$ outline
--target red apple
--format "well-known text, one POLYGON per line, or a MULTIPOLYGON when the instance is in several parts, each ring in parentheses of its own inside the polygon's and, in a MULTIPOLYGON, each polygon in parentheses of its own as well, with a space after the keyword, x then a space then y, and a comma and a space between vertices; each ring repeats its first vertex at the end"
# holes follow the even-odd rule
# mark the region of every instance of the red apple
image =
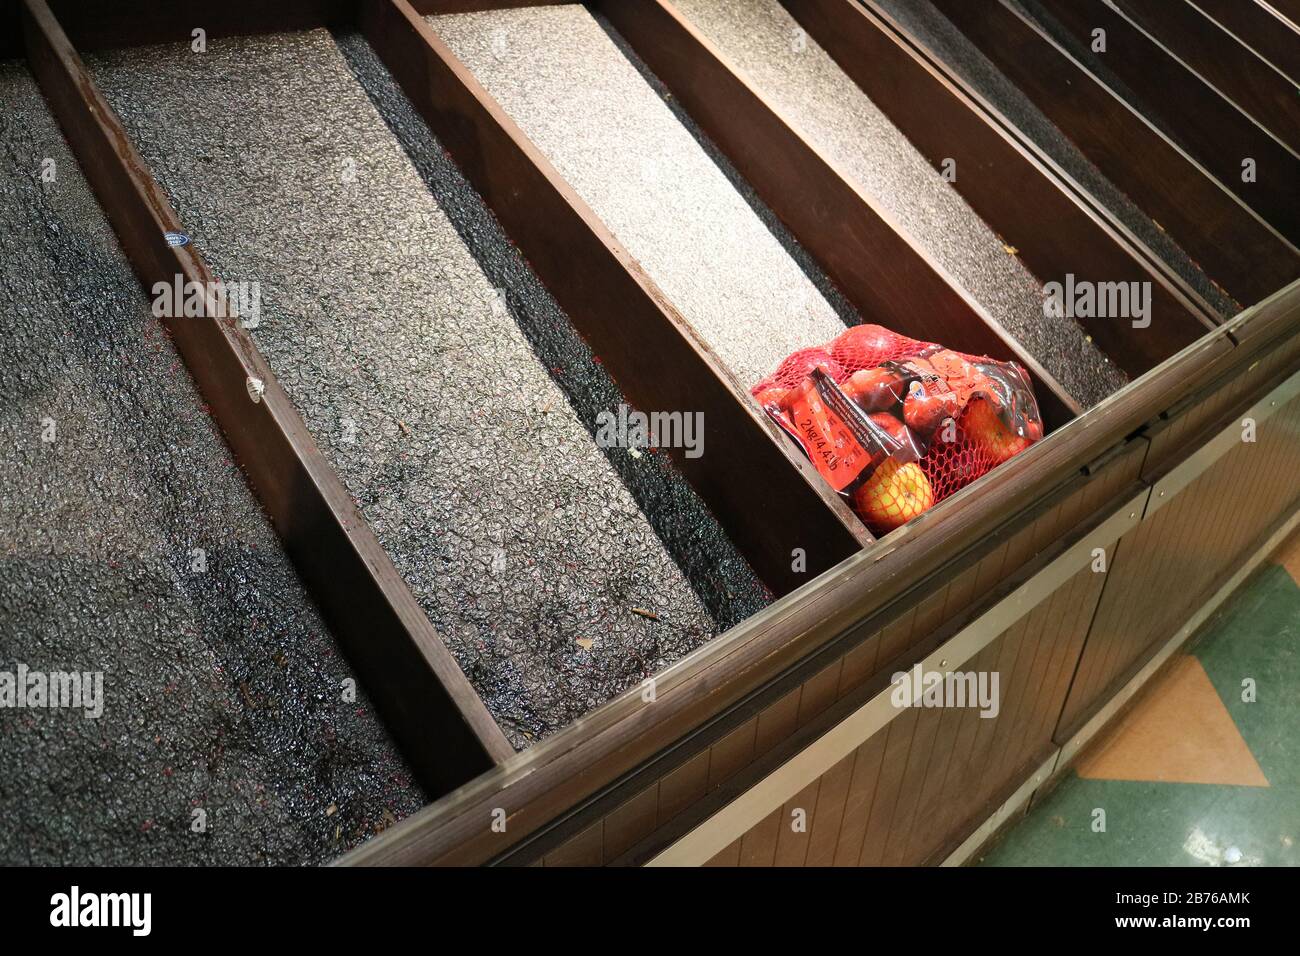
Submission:
POLYGON ((820 367, 836 382, 842 381, 845 374, 839 363, 824 348, 809 348, 792 353, 782 362, 772 379, 778 382, 784 383, 788 386, 793 385, 811 373, 814 368, 820 367))
POLYGON ((903 377, 898 373, 888 368, 876 367, 856 371, 843 383, 842 388, 846 395, 868 413, 885 411, 894 407, 903 396, 903 377))
POLYGON ((896 416, 882 412, 878 412, 870 415, 870 419, 897 441, 904 444, 908 444, 909 440, 906 426, 896 416))
POLYGON ((956 416, 958 405, 956 395, 949 391, 941 391, 937 388, 927 387, 920 381, 913 381, 904 402, 904 419, 908 427, 924 438, 928 438, 946 418, 956 416))
POLYGON ((834 340, 831 347, 833 353, 852 367, 872 366, 920 351, 927 344, 898 334, 879 325, 865 324, 849 328, 834 340))

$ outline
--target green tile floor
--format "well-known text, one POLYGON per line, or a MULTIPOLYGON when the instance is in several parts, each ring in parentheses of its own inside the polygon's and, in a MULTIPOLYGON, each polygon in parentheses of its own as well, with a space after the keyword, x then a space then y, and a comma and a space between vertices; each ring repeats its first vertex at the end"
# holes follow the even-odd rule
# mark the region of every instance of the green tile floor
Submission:
POLYGON ((1036 800, 1027 815, 986 851, 979 864, 1000 866, 1049 865, 1159 866, 1166 865, 1300 865, 1300 666, 1300 587, 1293 575, 1300 566, 1300 539, 1298 535, 1245 583, 1186 650, 1200 662, 1269 785, 1265 787, 1082 778, 1074 769, 1052 792, 1036 800), (1250 703, 1242 701, 1242 679, 1254 678, 1258 699, 1250 703), (1105 810, 1105 832, 1094 830, 1094 812, 1105 810))

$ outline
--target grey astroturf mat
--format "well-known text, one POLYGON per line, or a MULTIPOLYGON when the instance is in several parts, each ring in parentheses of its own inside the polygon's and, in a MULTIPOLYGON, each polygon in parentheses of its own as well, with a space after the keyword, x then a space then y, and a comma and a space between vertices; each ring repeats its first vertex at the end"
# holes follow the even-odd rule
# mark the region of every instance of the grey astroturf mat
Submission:
MULTIPOLYGON (((438 149, 431 140, 390 128, 373 100, 385 102, 387 77, 351 39, 346 57, 329 33, 321 31, 219 41, 199 56, 183 45, 119 51, 90 58, 92 71, 217 274, 227 281, 257 281, 262 291, 260 324, 251 334, 398 568, 485 703, 517 748, 543 737, 703 643, 722 627, 762 606, 767 595, 707 514, 660 472, 658 504, 670 507, 685 499, 695 526, 684 528, 679 515, 649 519, 614 465, 628 451, 598 449, 581 412, 589 390, 607 388, 599 368, 568 339, 566 357, 534 350, 537 322, 563 323, 500 276, 509 269, 496 260, 481 264, 491 236, 462 237, 456 220, 477 216, 477 198, 451 166, 409 155, 438 149), (425 175, 444 176, 431 190, 425 175)), ((517 254, 501 236, 496 257, 517 254)))
POLYGON ((0 708, 0 864, 297 864, 326 862, 426 802, 361 690, 305 592, 165 335, 27 68, 10 61, 0 65, 0 394, 0 688, 26 668, 25 703, 51 672, 101 674, 87 681, 81 707, 0 708))

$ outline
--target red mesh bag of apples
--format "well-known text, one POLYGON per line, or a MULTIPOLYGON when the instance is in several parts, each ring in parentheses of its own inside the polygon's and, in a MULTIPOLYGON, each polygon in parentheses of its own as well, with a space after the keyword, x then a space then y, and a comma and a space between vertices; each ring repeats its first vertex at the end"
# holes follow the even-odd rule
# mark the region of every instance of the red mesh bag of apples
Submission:
POLYGON ((852 327, 826 346, 801 350, 788 356, 774 373, 751 389, 756 399, 804 451, 825 480, 851 502, 853 509, 874 533, 883 534, 897 528, 1043 437, 1042 421, 1027 373, 1019 364, 960 353, 906 337, 874 324, 852 327))

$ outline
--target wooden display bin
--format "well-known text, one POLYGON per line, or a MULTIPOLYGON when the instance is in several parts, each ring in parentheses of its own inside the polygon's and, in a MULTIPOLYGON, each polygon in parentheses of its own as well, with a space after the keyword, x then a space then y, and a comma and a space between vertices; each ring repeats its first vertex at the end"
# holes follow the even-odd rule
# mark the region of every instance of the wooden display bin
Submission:
MULTIPOLYGON (((0 6, 43 88, 143 283, 214 277, 199 249, 165 240, 183 225, 80 59, 80 51, 186 39, 199 9, 210 37, 318 28, 358 28, 634 407, 701 410, 711 428, 708 454, 674 462, 775 599, 768 607, 543 740, 515 753, 388 557, 246 331, 229 318, 173 321, 168 330, 303 578, 434 803, 344 857, 344 864, 530 864, 911 865, 961 862, 1068 762, 1295 523, 1300 494, 1300 265, 1288 196, 1224 188, 1222 177, 1124 104, 1044 32, 1001 1, 937 3, 1071 140, 1183 248, 1241 311, 1226 316, 872 0, 783 0, 786 8, 935 167, 957 152, 963 173, 952 186, 1043 282, 1070 273, 1085 281, 1148 283, 1153 299, 1149 326, 1108 319, 1081 320, 1098 348, 1132 380, 1109 398, 1087 408, 666 0, 593 0, 587 6, 607 20, 860 314, 904 334, 1023 364, 1033 376, 1048 436, 897 531, 876 540, 750 397, 739 379, 443 40, 427 15, 536 4, 464 0, 289 0, 285 3, 21 0, 0 6), (894 675, 914 669, 998 674, 998 710, 895 707, 894 675)), ((1201 113, 1163 119, 1191 130, 1201 113)))

